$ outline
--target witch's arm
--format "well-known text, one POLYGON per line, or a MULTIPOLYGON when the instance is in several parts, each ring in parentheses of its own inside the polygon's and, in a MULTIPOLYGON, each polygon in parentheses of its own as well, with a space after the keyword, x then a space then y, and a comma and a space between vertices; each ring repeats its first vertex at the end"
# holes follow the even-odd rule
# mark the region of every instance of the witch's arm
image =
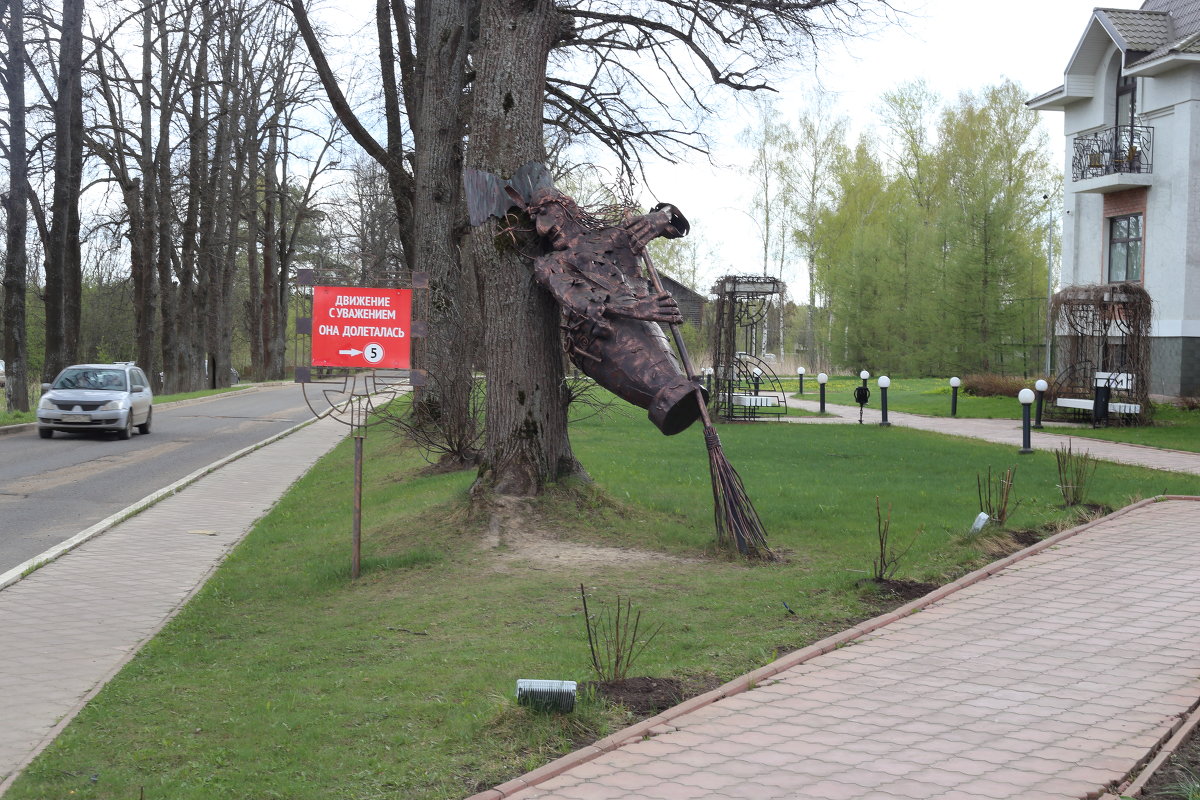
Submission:
POLYGON ((667 292, 638 298, 627 284, 608 286, 585 275, 557 253, 552 253, 535 260, 534 278, 552 294, 562 307, 600 324, 602 330, 608 328, 604 318, 624 317, 666 323, 679 323, 682 319, 675 300, 667 292))
POLYGON ((625 226, 632 239, 635 253, 640 255, 648 243, 655 238, 680 238, 688 233, 690 226, 686 218, 672 204, 660 203, 647 214, 635 217, 628 221, 625 226))

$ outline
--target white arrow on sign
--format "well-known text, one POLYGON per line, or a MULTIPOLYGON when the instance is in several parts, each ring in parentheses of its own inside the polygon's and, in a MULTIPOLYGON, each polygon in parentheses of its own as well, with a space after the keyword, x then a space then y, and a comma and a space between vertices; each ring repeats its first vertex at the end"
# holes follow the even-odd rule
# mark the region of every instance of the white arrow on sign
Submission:
POLYGON ((359 355, 364 351, 356 349, 349 349, 347 350, 340 350, 338 351, 340 355, 344 355, 355 356, 359 355))

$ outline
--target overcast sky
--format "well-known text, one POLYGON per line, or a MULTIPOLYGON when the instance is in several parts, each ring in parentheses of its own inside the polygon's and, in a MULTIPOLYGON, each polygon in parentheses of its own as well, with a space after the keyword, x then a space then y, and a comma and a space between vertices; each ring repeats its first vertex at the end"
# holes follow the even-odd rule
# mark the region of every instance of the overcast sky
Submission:
MULTIPOLYGON (((1032 97, 1061 85, 1066 64, 1083 34, 1094 7, 1139 8, 1142 0, 1009 0, 987 3, 977 0, 895 0, 895 6, 911 13, 900 26, 831 46, 812 69, 801 71, 781 85, 780 102, 790 117, 802 106, 807 90, 815 81, 837 95, 838 111, 850 119, 855 135, 873 125, 881 93, 921 78, 946 100, 1011 78, 1032 97)), ((714 170, 696 163, 687 167, 658 167, 650 176, 658 198, 675 202, 698 223, 695 230, 717 251, 708 275, 761 272, 757 227, 744 213, 719 212, 722 236, 705 236, 704 228, 719 221, 715 209, 731 206, 748 208, 753 190, 740 176, 751 157, 736 145, 736 135, 744 123, 713 125, 718 139, 715 155, 719 161, 743 167, 714 170)), ((1041 113, 1059 164, 1062 158, 1062 114, 1054 112, 1041 113)), ((786 275, 793 297, 807 295, 798 277, 786 275)))

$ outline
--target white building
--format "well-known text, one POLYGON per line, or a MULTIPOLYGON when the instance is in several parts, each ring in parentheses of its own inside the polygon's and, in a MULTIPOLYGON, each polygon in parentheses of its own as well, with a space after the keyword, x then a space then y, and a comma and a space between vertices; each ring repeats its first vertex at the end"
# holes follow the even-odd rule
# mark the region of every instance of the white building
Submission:
POLYGON ((1172 396, 1200 396, 1200 0, 1146 0, 1140 10, 1095 9, 1066 66, 1063 85, 1029 101, 1031 109, 1064 111, 1066 147, 1062 286, 1131 282, 1142 283, 1156 306, 1152 325, 1150 393, 1172 396))

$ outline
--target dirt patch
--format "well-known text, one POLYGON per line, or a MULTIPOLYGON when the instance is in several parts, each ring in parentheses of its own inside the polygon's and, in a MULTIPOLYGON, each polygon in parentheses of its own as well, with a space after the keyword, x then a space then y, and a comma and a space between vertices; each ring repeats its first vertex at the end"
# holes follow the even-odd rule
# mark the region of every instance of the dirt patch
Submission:
POLYGON ((546 529, 539 521, 525 499, 501 497, 494 501, 481 547, 495 556, 498 569, 507 569, 520 561, 540 565, 592 567, 610 565, 634 565, 651 562, 658 563, 698 563, 698 559, 689 559, 634 548, 608 547, 569 541, 564 538, 562 532, 546 529))
POLYGON ((1037 531, 1029 530, 1023 530, 1010 532, 1010 536, 1015 543, 1023 548, 1039 543, 1043 537, 1037 531))
POLYGON ((714 676, 704 676, 690 679, 668 678, 635 677, 616 680, 587 682, 580 687, 585 691, 594 690, 598 697, 609 703, 622 706, 639 719, 648 718, 675 706, 687 699, 717 688, 722 682, 714 676))
POLYGON ((925 596, 940 586, 938 584, 907 580, 886 580, 881 582, 873 582, 883 595, 881 599, 885 605, 892 601, 897 606, 925 596))

